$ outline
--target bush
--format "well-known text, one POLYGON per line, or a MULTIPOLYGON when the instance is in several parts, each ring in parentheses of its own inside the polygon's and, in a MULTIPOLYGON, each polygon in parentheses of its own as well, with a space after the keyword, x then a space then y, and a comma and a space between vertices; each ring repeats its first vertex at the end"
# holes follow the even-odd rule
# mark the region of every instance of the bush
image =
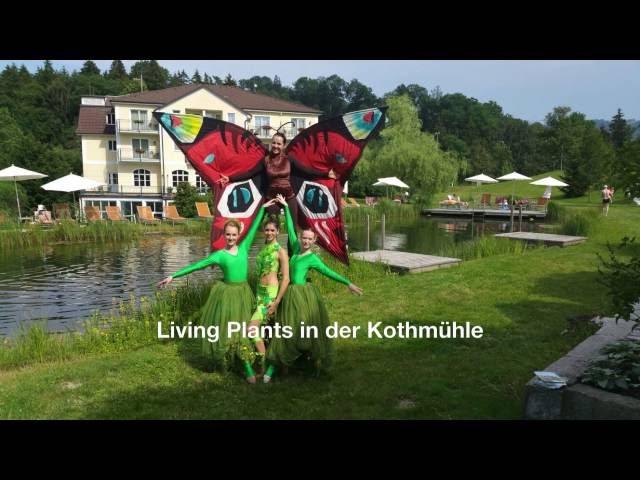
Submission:
MULTIPOLYGON (((635 328, 640 327, 640 316, 635 311, 635 306, 640 300, 640 255, 632 256, 630 260, 626 263, 618 259, 613 247, 607 243, 609 254, 609 261, 604 260, 599 253, 598 256, 602 263, 604 270, 599 267, 598 270, 601 276, 597 281, 609 289, 608 293, 612 298, 613 305, 616 313, 616 319, 622 318, 636 322, 635 328)), ((618 249, 624 249, 634 245, 635 238, 624 237, 621 242, 618 249)))
POLYGON ((640 397, 640 343, 631 341, 622 341, 607 346, 601 350, 601 353, 606 354, 607 358, 593 362, 585 371, 581 377, 582 383, 589 384, 605 390, 630 394, 634 396, 640 397))
POLYGON ((178 184, 175 202, 176 207, 180 215, 184 217, 191 218, 195 217, 197 212, 196 210, 195 203, 207 201, 198 194, 196 188, 187 182, 182 182, 178 184))

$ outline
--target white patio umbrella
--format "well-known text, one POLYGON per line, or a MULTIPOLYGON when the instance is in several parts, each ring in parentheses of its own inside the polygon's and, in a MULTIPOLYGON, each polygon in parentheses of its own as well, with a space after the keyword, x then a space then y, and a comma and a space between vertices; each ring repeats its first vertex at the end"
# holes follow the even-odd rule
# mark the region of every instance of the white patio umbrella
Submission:
POLYGON ((518 181, 531 180, 531 178, 524 175, 518 173, 514 171, 509 174, 498 177, 498 180, 511 181, 513 181, 512 198, 515 199, 515 182, 518 181))
POLYGON ((478 186, 483 183, 498 183, 498 180, 494 179, 493 178, 488 176, 481 173, 481 174, 474 176, 466 178, 465 177, 465 181, 475 182, 478 186))
POLYGON ((475 182, 477 188, 481 185, 479 184, 488 183, 498 183, 498 180, 492 178, 482 173, 481 174, 466 178, 465 177, 465 181, 475 182))
MULTIPOLYGON (((77 191, 89 189, 104 185, 105 183, 96 181, 70 173, 70 174, 43 185, 42 188, 49 191, 73 192, 73 201, 75 205, 75 192, 77 191)), ((82 212, 80 208, 78 212, 82 212)))
POLYGON ((396 177, 386 177, 384 178, 378 178, 378 182, 377 182, 372 185, 377 186, 393 186, 403 188, 410 188, 408 185, 396 177))
POLYGON ((386 177, 382 178, 378 178, 378 181, 371 186, 387 186, 387 197, 388 195, 388 187, 393 187, 406 188, 406 189, 410 188, 408 185, 396 177, 386 177))
POLYGON ((17 167, 12 164, 11 166, 0 171, 0 181, 14 181, 18 213, 18 222, 20 222, 21 216, 21 211, 16 182, 25 180, 36 179, 47 177, 47 175, 17 167))
POLYGON ((569 185, 550 176, 539 180, 529 183, 533 185, 546 186, 545 192, 543 196, 549 199, 551 198, 551 188, 555 186, 556 187, 564 187, 569 185))
POLYGON ((534 181, 529 183, 533 185, 545 186, 549 186, 564 187, 569 185, 567 184, 550 176, 539 180, 534 181))

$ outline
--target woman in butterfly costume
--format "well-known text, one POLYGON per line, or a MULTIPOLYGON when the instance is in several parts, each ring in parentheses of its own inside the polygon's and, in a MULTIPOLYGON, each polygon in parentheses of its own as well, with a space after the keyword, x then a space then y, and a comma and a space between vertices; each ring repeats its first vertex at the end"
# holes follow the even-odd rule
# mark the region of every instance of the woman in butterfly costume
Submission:
MULTIPOLYGON (((267 178, 267 190, 265 196, 267 200, 275 199, 278 194, 283 195, 292 213, 294 219, 298 219, 298 203, 291 182, 291 170, 293 169, 312 179, 325 178, 337 179, 335 172, 331 168, 327 174, 320 171, 305 167, 297 162, 294 158, 285 154, 286 136, 278 130, 273 136, 269 149, 269 153, 264 157, 264 168, 267 178)), ((254 174, 247 173, 230 178, 222 174, 219 183, 224 187, 230 182, 237 182, 250 178, 254 174)), ((280 205, 274 204, 267 211, 274 221, 278 222, 278 215, 280 211, 280 205)))
POLYGON ((223 224, 230 218, 237 218, 248 231, 260 205, 268 198, 280 193, 287 197, 293 219, 302 228, 309 228, 316 234, 318 245, 347 265, 348 257, 341 203, 342 190, 368 141, 384 127, 386 106, 349 113, 323 121, 303 130, 286 145, 282 134, 275 134, 270 150, 251 132, 237 125, 213 118, 154 112, 154 116, 179 147, 201 177, 213 190, 216 215, 212 225, 211 247, 214 251, 224 247, 223 224))

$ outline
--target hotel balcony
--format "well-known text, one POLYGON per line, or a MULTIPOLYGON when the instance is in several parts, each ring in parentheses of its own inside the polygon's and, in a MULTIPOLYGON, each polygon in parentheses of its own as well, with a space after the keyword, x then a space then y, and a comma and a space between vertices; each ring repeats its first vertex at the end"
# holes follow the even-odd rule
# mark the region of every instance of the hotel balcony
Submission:
POLYGON ((131 147, 122 147, 118 149, 117 162, 122 162, 154 163, 160 163, 160 154, 157 150, 134 149, 131 147))
POLYGON ((154 120, 129 120, 121 119, 117 121, 117 133, 144 133, 155 134, 159 133, 159 128, 158 123, 154 120))
MULTIPOLYGON (((256 126, 252 124, 248 124, 246 129, 254 133, 258 138, 265 139, 271 139, 276 132, 274 129, 261 126, 256 126)), ((280 130, 280 131, 286 135, 287 141, 291 140, 294 137, 299 133, 305 129, 301 128, 288 128, 286 127, 280 130)), ((272 127, 277 129, 276 125, 272 127)))
POLYGON ((164 198, 171 198, 175 197, 176 188, 157 186, 137 186, 117 184, 110 184, 91 189, 87 189, 82 195, 83 197, 90 196, 113 196, 136 197, 143 196, 141 197, 151 196, 156 197, 161 196, 164 198))

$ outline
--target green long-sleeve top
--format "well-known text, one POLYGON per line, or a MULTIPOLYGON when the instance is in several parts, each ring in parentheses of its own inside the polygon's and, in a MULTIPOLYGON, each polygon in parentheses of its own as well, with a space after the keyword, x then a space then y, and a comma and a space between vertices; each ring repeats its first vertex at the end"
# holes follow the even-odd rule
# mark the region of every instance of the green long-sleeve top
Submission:
POLYGON ((208 266, 217 265, 222 269, 224 282, 240 282, 247 281, 249 264, 248 253, 265 213, 265 208, 261 207, 245 238, 238 246, 236 255, 230 254, 227 249, 218 250, 207 257, 180 270, 171 276, 174 279, 204 268, 208 266))
POLYGON ((287 231, 289 237, 289 241, 293 249, 291 258, 289 262, 290 278, 290 283, 296 285, 305 285, 309 269, 315 270, 333 280, 348 286, 351 282, 332 270, 322 262, 319 256, 314 253, 309 253, 302 255, 299 254, 301 248, 297 238, 295 227, 289 208, 285 204, 284 208, 286 217, 287 231))

